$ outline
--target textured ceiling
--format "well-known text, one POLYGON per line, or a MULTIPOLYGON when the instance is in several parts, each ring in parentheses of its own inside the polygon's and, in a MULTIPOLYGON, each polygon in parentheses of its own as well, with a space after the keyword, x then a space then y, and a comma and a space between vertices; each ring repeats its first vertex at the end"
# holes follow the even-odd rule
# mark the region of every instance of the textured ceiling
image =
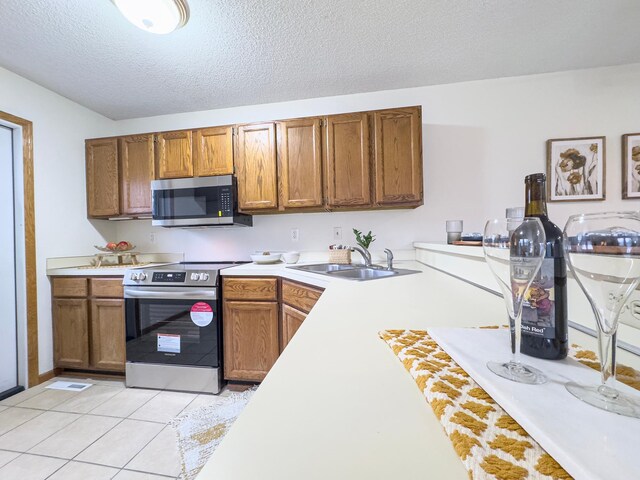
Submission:
POLYGON ((162 37, 143 32, 127 22, 108 0, 0 0, 0 65, 111 118, 119 119, 352 93, 640 62, 640 2, 636 0, 431 0, 189 0, 191 19, 183 29, 162 37))

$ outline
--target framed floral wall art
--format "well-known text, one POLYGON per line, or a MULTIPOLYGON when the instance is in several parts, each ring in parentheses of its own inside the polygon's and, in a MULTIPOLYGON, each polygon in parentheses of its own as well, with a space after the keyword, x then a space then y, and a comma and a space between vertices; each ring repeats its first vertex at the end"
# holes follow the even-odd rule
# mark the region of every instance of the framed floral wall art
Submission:
POLYGON ((571 138, 563 139, 552 139, 547 141, 547 195, 548 201, 572 201, 605 200, 605 159, 606 137, 596 137, 571 138))
POLYGON ((623 142, 623 146, 622 150, 623 154, 622 183, 622 199, 629 199, 640 198, 640 132, 633 134, 626 134, 622 136, 623 142))

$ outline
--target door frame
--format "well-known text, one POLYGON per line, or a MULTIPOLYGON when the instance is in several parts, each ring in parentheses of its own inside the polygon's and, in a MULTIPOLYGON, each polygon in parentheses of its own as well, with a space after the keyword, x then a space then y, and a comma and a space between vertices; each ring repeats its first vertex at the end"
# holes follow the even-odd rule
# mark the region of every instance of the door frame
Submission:
POLYGON ((43 380, 39 373, 38 340, 37 290, 35 219, 34 196, 33 142, 33 126, 31 121, 0 111, 0 119, 21 128, 22 136, 22 163, 24 227, 25 277, 26 290, 25 294, 27 346, 27 379, 29 387, 35 386, 43 380))

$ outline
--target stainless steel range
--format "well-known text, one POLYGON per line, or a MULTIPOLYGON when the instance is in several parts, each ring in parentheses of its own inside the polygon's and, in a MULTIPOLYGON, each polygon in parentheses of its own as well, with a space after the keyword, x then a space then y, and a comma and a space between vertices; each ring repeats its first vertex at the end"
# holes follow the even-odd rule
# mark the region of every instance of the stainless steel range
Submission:
POLYGON ((126 330, 126 386, 199 392, 217 393, 221 390, 222 376, 221 313, 219 270, 231 265, 227 263, 182 263, 149 268, 130 269, 126 272, 123 283, 124 287, 126 330))

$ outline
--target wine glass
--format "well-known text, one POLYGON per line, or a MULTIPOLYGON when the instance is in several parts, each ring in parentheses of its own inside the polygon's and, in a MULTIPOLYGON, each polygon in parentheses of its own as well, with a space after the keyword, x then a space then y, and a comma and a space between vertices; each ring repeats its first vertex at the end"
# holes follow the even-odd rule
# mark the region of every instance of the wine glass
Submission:
POLYGON ((619 317, 622 308, 633 291, 637 288, 640 281, 640 212, 613 212, 575 215, 569 218, 564 229, 564 247, 570 269, 591 305, 598 328, 598 343, 602 377, 600 385, 582 385, 572 382, 566 384, 567 390, 582 401, 599 408, 632 417, 640 418, 640 397, 622 393, 615 388, 616 364, 616 335, 619 317))
POLYGON ((483 243, 485 258, 501 289, 509 317, 512 359, 506 362, 488 362, 487 367, 498 376, 520 383, 531 384, 541 384, 547 381, 546 376, 536 368, 522 363, 520 358, 521 325, 522 309, 525 295, 541 266, 545 255, 546 238, 542 224, 538 218, 526 217, 488 220, 484 230, 483 243))

